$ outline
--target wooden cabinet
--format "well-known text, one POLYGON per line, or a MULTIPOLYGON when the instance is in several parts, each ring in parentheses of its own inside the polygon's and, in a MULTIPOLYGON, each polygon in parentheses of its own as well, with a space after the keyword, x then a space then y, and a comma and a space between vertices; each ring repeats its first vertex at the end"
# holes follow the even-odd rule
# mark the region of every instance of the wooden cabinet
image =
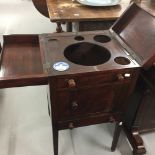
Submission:
MULTIPOLYGON (((155 60, 155 55, 154 51, 155 47, 154 40, 155 35, 154 26, 154 17, 149 14, 134 4, 131 5, 131 6, 122 16, 110 29, 109 31, 87 32, 82 32, 77 35, 73 33, 55 34, 46 36, 44 35, 40 37, 43 50, 45 54, 45 62, 51 67, 47 67, 49 78, 52 115, 54 142, 54 149, 55 155, 58 155, 58 130, 90 125, 107 122, 117 122, 124 121, 125 130, 132 146, 134 154, 141 154, 145 153, 145 148, 142 140, 138 135, 136 128, 136 122, 138 122, 140 115, 138 116, 136 121, 135 115, 139 106, 139 101, 145 102, 149 96, 154 96, 150 94, 144 95, 142 100, 138 98, 133 102, 128 100, 133 98, 130 96, 136 83, 139 72, 139 67, 147 71, 153 64, 155 60), (63 72, 58 70, 53 67, 56 64, 62 62, 68 64, 68 69, 63 72), (128 103, 131 111, 126 112, 126 107, 128 111, 128 103), (145 25, 140 28, 139 25, 145 25), (132 120, 135 119, 135 125, 132 120), (129 125, 133 125, 132 129, 129 125)), ((120 129, 117 123, 111 150, 114 150, 116 146, 120 131, 120 129)), ((142 93, 139 90, 138 93, 142 93)))
MULTIPOLYGON (((54 139, 55 143, 55 154, 57 154, 58 148, 58 131, 64 129, 72 129, 77 127, 95 124, 101 123, 112 122, 118 122, 117 126, 123 119, 122 115, 124 114, 127 104, 125 102, 129 95, 129 92, 132 91, 132 87, 134 86, 135 80, 138 74, 138 68, 127 70, 126 69, 119 71, 114 71, 110 74, 104 72, 100 72, 99 76, 102 77, 106 77, 102 82, 102 78, 98 81, 96 81, 98 78, 98 73, 94 72, 89 75, 85 73, 79 75, 75 74, 76 75, 70 77, 70 75, 66 76, 65 78, 60 76, 54 76, 49 78, 50 92, 52 113, 53 131, 54 139), (131 76, 120 80, 117 75, 120 75, 120 71, 124 77, 125 73, 130 73, 131 76), (111 78, 114 74, 116 78, 111 78), (70 80, 72 83, 72 85, 69 85, 70 80), (109 78, 106 78, 108 74, 109 78)), ((118 138, 116 141, 115 137, 112 146, 112 150, 115 150, 118 138)), ((118 126, 116 130, 120 130, 120 126, 118 126)), ((120 132, 116 132, 116 138, 120 132)))
POLYGON ((95 32, 84 32, 77 36, 73 33, 40 35, 40 40, 41 50, 44 54, 44 58, 43 62, 45 62, 46 70, 48 73, 49 92, 51 108, 51 116, 53 128, 53 133, 54 151, 55 155, 58 155, 58 136, 59 130, 68 129, 72 129, 78 127, 110 122, 116 123, 116 127, 111 149, 115 150, 126 109, 128 106, 126 101, 133 90, 137 78, 139 73, 139 67, 138 63, 134 62, 131 57, 124 52, 124 48, 114 39, 112 37, 109 31, 99 31, 95 32), (62 71, 54 67, 64 65, 69 66, 66 70, 62 71))
MULTIPOLYGON (((57 106, 56 110, 58 114, 58 120, 63 120, 73 118, 75 118, 79 116, 85 116, 98 113, 112 113, 114 109, 118 109, 118 112, 121 112, 122 107, 128 91, 127 90, 132 80, 132 77, 128 78, 121 81, 117 78, 117 72, 116 75, 116 79, 113 81, 110 80, 111 75, 109 74, 110 78, 106 80, 110 82, 105 82, 104 78, 100 78, 105 76, 107 78, 106 72, 102 74, 99 74, 100 80, 101 81, 97 81, 99 77, 94 74, 95 75, 89 75, 91 76, 87 78, 86 79, 87 75, 71 77, 71 79, 68 77, 67 79, 63 78, 59 78, 55 80, 51 78, 51 79, 55 84, 56 90, 54 90, 56 95, 55 102, 57 103, 56 107, 57 106), (71 80, 75 81, 75 86, 69 88, 68 81, 69 81, 71 80), (56 83, 60 81, 61 84, 56 83), (85 83, 83 82, 86 81, 85 83), (63 86, 65 85, 66 87, 63 86), (124 96, 122 97, 119 96, 124 96)), ((112 73, 112 75, 114 74, 116 73, 112 73)))
MULTIPOLYGON (((121 112, 120 110, 124 106, 120 104, 124 103, 124 100, 127 94, 127 90, 132 79, 132 73, 130 73, 131 77, 127 78, 122 81, 118 79, 117 75, 120 73, 116 73, 114 72, 110 74, 102 73, 104 74, 93 74, 88 77, 86 76, 88 75, 78 76, 73 76, 65 78, 56 78, 56 80, 51 78, 52 81, 54 81, 56 89, 54 90, 56 94, 55 102, 57 102, 58 119, 60 120, 69 119, 70 117, 75 118, 78 116, 86 116, 92 114, 105 112, 103 113, 111 113, 113 109, 117 109, 121 112), (69 85, 69 81, 72 81, 71 80, 75 82, 75 85, 71 87, 69 85), (123 96, 122 98, 119 96, 123 96), (117 108, 116 107, 115 105, 117 105, 117 108)), ((125 74, 125 72, 121 74, 125 74)))
MULTIPOLYGON (((153 108, 154 94, 149 92, 147 86, 143 87, 133 96, 136 98, 135 102, 127 102, 131 96, 130 96, 134 89, 139 74, 140 68, 147 70, 152 66, 155 60, 155 55, 154 51, 155 47, 154 40, 155 36, 154 25, 154 18, 134 4, 133 3, 122 16, 112 27, 109 31, 82 32, 78 34, 72 33, 53 34, 31 35, 14 35, 4 36, 3 44, 1 49, 2 53, 1 59, 0 82, 0 88, 45 84, 49 84, 49 96, 50 104, 52 109, 51 114, 53 133, 54 154, 58 155, 58 134, 59 130, 68 129, 72 129, 76 127, 91 125, 101 123, 111 122, 116 123, 116 125, 111 150, 114 151, 116 147, 121 129, 122 125, 122 121, 124 121, 126 127, 131 133, 127 134, 136 154, 141 154, 145 152, 145 149, 141 139, 139 138, 137 130, 132 128, 141 123, 141 128, 146 128, 147 125, 155 125, 150 119, 147 123, 143 123, 148 119, 153 118, 149 110, 145 113, 147 117, 143 117, 141 114, 147 105, 150 105, 149 109, 153 108), (128 108, 128 104, 132 113, 126 111, 128 108), (141 112, 135 117, 137 110, 141 112), (140 102, 144 105, 140 108, 140 102), (126 121, 125 120, 125 114, 127 114, 126 121), (139 25, 144 25, 143 27, 139 27, 139 25), (150 100, 148 104, 148 99, 150 100)), ((150 72, 141 73, 147 77, 151 78, 148 80, 142 76, 149 87, 152 88, 148 81, 154 81, 154 71, 150 72)))

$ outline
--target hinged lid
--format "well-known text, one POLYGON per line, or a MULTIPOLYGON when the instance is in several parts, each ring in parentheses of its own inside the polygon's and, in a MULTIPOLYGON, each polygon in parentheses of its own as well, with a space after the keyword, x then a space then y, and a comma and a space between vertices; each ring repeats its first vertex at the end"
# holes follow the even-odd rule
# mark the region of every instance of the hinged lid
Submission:
POLYGON ((115 23, 110 30, 112 32, 113 32, 117 39, 122 42, 125 47, 127 50, 136 60, 144 69, 147 69, 151 67, 155 61, 155 19, 153 16, 142 9, 135 4, 134 3, 129 6, 129 7, 123 14, 115 23))

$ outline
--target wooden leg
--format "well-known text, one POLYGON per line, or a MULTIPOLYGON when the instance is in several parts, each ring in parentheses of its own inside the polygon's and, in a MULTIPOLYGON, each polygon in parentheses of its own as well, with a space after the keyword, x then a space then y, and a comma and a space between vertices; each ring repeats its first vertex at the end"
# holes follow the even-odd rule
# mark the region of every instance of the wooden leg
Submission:
POLYGON ((146 153, 146 150, 142 139, 138 131, 138 129, 134 128, 130 130, 129 130, 125 127, 124 126, 124 130, 131 145, 133 149, 133 155, 142 155, 146 153))
POLYGON ((146 153, 146 152, 143 141, 140 135, 139 134, 138 130, 132 130, 132 136, 131 134, 132 138, 132 142, 133 150, 133 155, 142 155, 146 153))
POLYGON ((53 126, 53 143, 54 155, 58 155, 58 129, 53 126))
POLYGON ((49 103, 48 105, 48 111, 49 117, 51 115, 49 103))
POLYGON ((72 32, 72 22, 67 22, 67 32, 72 32))
POLYGON ((61 24, 61 22, 57 22, 57 26, 56 31, 58 33, 62 33, 63 32, 61 24))
POLYGON ((118 141, 122 127, 122 122, 117 122, 115 128, 113 139, 111 149, 111 151, 115 151, 118 141))

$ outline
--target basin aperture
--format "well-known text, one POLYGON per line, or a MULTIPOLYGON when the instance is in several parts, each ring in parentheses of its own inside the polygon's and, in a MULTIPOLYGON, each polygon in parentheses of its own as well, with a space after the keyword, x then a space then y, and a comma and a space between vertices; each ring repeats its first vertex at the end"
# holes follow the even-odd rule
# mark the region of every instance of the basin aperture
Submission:
POLYGON ((76 64, 87 66, 93 66, 102 64, 106 62, 110 59, 111 55, 109 51, 105 48, 96 44, 91 43, 87 42, 83 42, 79 43, 73 44, 67 47, 64 51, 64 56, 70 61, 76 64))

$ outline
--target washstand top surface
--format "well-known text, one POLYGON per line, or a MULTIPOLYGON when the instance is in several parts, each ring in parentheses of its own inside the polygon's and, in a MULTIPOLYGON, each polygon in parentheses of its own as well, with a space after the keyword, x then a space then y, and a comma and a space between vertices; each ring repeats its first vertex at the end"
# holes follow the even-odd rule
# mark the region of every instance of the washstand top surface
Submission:
POLYGON ((133 3, 129 7, 119 19, 115 23, 108 31, 101 31, 87 32, 75 33, 53 34, 45 34, 40 36, 41 42, 45 55, 45 63, 49 65, 49 69, 48 71, 50 75, 56 75, 73 74, 80 73, 101 71, 108 70, 114 70, 128 68, 138 67, 139 65, 144 69, 148 69, 154 64, 155 60, 155 45, 154 41, 155 37, 155 18, 151 15, 133 3), (58 62, 65 62, 68 66, 67 70, 63 71, 64 72, 57 71, 51 66, 58 62))
POLYGON ((77 34, 75 33, 50 34, 44 34, 40 36, 40 40, 41 46, 44 52, 44 59, 45 65, 48 69, 48 72, 50 76, 61 75, 74 74, 92 72, 106 71, 129 68, 139 67, 138 63, 132 58, 128 55, 126 50, 112 37, 109 31, 93 31, 91 32, 82 32, 77 34), (67 69, 63 71, 57 71, 53 66, 59 62, 64 62, 68 64, 67 69))

